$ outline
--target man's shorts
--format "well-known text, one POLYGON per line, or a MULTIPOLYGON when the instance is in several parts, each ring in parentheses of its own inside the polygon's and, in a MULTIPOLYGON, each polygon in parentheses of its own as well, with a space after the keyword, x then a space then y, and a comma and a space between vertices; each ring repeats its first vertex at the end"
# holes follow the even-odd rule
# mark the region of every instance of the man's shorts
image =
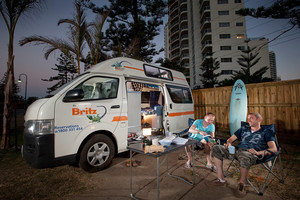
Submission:
POLYGON ((212 155, 220 160, 223 160, 223 158, 230 159, 230 160, 235 159, 237 159, 239 162, 241 167, 242 167, 249 170, 251 166, 256 164, 257 156, 245 150, 241 149, 237 150, 235 154, 234 155, 230 154, 228 150, 222 145, 214 145, 212 149, 212 155))

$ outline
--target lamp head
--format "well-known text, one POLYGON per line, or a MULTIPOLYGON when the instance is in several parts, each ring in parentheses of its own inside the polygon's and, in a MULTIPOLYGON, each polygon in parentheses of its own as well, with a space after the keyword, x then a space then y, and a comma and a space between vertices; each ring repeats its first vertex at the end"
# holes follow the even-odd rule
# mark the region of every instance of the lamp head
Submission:
POLYGON ((19 78, 18 81, 20 83, 23 81, 19 78))
POLYGON ((150 136, 151 134, 151 128, 143 128, 142 131, 143 132, 143 136, 150 136))

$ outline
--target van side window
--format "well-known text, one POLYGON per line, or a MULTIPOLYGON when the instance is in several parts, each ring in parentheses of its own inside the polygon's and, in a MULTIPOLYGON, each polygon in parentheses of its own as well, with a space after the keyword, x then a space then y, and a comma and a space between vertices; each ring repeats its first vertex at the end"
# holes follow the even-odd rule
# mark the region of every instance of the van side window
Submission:
POLYGON ((76 89, 82 89, 84 93, 84 98, 81 100, 93 100, 117 98, 117 96, 119 81, 117 78, 103 77, 94 77, 87 80, 86 80, 76 87, 76 89))
POLYGON ((160 79, 173 80, 172 73, 171 71, 154 66, 149 65, 145 64, 144 65, 144 71, 146 75, 146 76, 158 78, 160 79))
POLYGON ((189 88, 185 87, 175 86, 167 85, 167 88, 171 98, 174 103, 193 103, 192 100, 192 96, 189 88))

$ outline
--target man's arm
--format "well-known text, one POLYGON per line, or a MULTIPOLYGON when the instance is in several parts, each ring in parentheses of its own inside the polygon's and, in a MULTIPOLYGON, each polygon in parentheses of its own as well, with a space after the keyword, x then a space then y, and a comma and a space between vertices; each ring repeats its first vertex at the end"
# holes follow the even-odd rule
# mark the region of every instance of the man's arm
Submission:
POLYGON ((215 138, 215 132, 210 132, 211 137, 214 138, 215 138))
POLYGON ((260 151, 256 151, 255 149, 249 149, 248 151, 253 154, 260 156, 260 155, 267 156, 265 155, 270 155, 273 153, 270 153, 269 151, 276 153, 274 152, 277 152, 277 148, 275 143, 274 141, 270 141, 267 143, 269 148, 266 150, 260 151), (268 152, 267 150, 268 150, 269 150, 268 152))
POLYGON ((207 133, 203 131, 198 130, 196 129, 196 125, 192 125, 189 129, 190 134, 191 133, 198 134, 199 133, 205 136, 207 135, 207 133))
POLYGON ((229 147, 227 146, 231 146, 233 142, 237 139, 237 136, 236 135, 232 135, 227 141, 228 142, 223 145, 227 148, 229 147))
POLYGON ((194 125, 192 125, 189 130, 190 133, 199 133, 197 129, 196 131, 196 126, 194 125))

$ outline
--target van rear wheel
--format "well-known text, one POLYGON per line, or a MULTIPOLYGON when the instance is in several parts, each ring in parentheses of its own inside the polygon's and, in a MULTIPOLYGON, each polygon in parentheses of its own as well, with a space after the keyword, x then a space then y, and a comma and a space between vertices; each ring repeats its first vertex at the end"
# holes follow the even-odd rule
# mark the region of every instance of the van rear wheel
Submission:
POLYGON ((80 153, 79 164, 80 167, 86 171, 91 173, 99 171, 107 167, 111 162, 114 156, 115 152, 115 146, 111 139, 108 136, 104 135, 94 135, 85 143, 80 153))

